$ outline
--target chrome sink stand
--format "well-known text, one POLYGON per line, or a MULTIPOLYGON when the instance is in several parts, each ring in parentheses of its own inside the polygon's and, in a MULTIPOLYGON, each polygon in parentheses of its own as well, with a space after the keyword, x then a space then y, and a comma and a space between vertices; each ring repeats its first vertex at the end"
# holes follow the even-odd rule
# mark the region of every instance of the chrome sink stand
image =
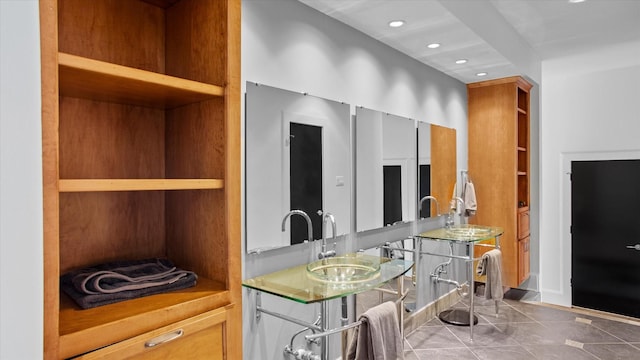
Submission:
POLYGON ((469 308, 468 312, 470 341, 473 341, 473 332, 475 323, 474 306, 474 295, 475 291, 474 287, 474 273, 473 264, 474 260, 479 260, 474 257, 474 246, 482 246, 496 248, 500 249, 500 244, 499 242, 500 234, 495 237, 495 245, 483 244, 471 242, 467 242, 465 245, 466 247, 465 256, 461 255, 445 254, 422 251, 422 240, 445 241, 451 242, 456 240, 433 238, 417 237, 419 244, 417 251, 417 255, 414 260, 417 270, 419 262, 418 259, 419 255, 428 255, 444 257, 454 259, 463 260, 468 266, 469 288, 469 308))

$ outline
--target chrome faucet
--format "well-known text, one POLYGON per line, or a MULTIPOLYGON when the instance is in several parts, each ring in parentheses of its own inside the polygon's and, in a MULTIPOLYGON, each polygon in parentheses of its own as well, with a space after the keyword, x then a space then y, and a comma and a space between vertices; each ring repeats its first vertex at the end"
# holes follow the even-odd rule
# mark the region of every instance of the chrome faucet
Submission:
MULTIPOLYGON (((335 238, 336 234, 336 225, 334 216, 330 213, 326 212, 323 217, 322 226, 322 240, 321 251, 318 255, 318 259, 322 259, 335 256, 336 254, 335 248, 333 250, 326 250, 326 241, 327 240, 326 233, 326 227, 327 219, 331 223, 332 229, 332 238, 335 238)), ((334 247, 336 246, 334 242, 334 247)))
POLYGON ((440 213, 439 212, 439 204, 437 200, 434 196, 428 195, 420 199, 418 211, 421 212, 422 210, 423 202, 427 200, 431 200, 434 202, 435 202, 436 211, 436 215, 437 217, 440 213))
POLYGON ((293 215, 300 215, 306 220, 307 224, 308 236, 307 240, 309 241, 313 241, 313 232, 312 223, 310 218, 304 211, 300 210, 291 210, 290 212, 285 215, 282 221, 282 225, 281 229, 283 233, 285 230, 286 219, 293 215))
POLYGON ((463 199, 459 197, 453 197, 451 201, 451 203, 450 214, 456 212, 453 210, 456 210, 460 217, 460 223, 463 223, 464 221, 465 208, 465 204, 463 199))

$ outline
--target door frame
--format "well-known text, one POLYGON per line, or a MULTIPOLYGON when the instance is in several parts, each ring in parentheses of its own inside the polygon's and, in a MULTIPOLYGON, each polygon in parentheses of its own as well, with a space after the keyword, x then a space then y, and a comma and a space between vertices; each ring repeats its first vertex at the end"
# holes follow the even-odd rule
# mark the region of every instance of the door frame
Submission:
POLYGON ((572 255, 571 250, 572 240, 570 231, 571 221, 571 165, 573 161, 596 161, 619 160, 631 160, 640 159, 640 150, 632 151, 599 151, 565 152, 561 153, 562 163, 562 170, 561 174, 562 180, 561 194, 562 210, 560 226, 560 239, 562 239, 561 254, 561 274, 560 295, 564 300, 562 303, 572 306, 573 302, 571 284, 572 267, 571 269, 572 255))
MULTIPOLYGON (((310 116, 291 112, 282 111, 281 131, 282 135, 281 139, 282 149, 281 155, 282 157, 282 191, 281 214, 287 214, 290 210, 291 197, 290 194, 290 151, 289 143, 290 127, 290 122, 301 124, 321 127, 322 177, 322 212, 326 206, 326 198, 327 185, 326 172, 327 168, 326 135, 326 131, 325 124, 329 121, 323 118, 310 116)), ((290 226, 286 226, 282 235, 288 245, 290 242, 290 226)), ((317 214, 308 214, 309 217, 317 216, 317 214)))

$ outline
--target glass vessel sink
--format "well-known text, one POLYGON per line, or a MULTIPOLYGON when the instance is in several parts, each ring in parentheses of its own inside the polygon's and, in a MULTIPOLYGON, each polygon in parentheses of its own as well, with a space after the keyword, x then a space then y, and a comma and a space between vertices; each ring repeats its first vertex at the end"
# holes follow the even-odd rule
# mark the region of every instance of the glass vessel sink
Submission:
POLYGON ((463 242, 477 242, 491 239, 503 235, 503 229, 499 227, 477 225, 473 224, 460 224, 447 228, 441 228, 421 233, 416 238, 425 238, 430 239, 463 242))
POLYGON ((344 284, 368 281, 380 275, 380 258, 359 256, 357 255, 349 255, 327 258, 310 263, 306 267, 308 276, 313 279, 325 282, 340 284, 344 284))
POLYGON ((460 238, 483 238, 488 236, 492 231, 492 229, 487 227, 483 227, 465 224, 460 224, 462 225, 457 225, 450 228, 446 228, 445 231, 449 236, 460 238))

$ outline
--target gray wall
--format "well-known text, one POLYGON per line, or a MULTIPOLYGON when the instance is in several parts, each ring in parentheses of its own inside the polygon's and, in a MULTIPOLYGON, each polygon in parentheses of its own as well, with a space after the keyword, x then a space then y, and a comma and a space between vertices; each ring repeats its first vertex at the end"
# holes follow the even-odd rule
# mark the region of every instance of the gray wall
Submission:
POLYGON ((42 357, 43 286, 42 165, 40 98, 40 64, 38 2, 34 1, 0 1, 0 219, 0 329, 0 359, 37 359, 42 357))
POLYGON ((540 288, 542 301, 567 306, 571 306, 571 237, 569 231, 571 213, 570 208, 570 160, 599 160, 632 158, 640 160, 640 145, 638 138, 640 131, 640 118, 637 105, 640 98, 640 42, 635 42, 611 47, 590 53, 542 62, 543 88, 541 100, 543 106, 540 136, 540 186, 542 190, 540 201, 541 207, 540 230, 540 288))
MULTIPOLYGON (((312 95, 351 104, 351 114, 355 116, 355 106, 362 106, 400 116, 457 129, 457 157, 458 169, 467 169, 467 100, 465 84, 419 62, 369 37, 294 0, 244 0, 242 6, 242 83, 249 81, 293 91, 306 92, 312 95)), ((258 323, 255 319, 255 292, 244 289, 243 297, 244 359, 281 359, 283 348, 300 327, 266 315, 258 323)), ((244 256, 243 278, 248 278, 307 262, 307 247, 301 245, 244 256)), ((412 223, 396 228, 356 234, 354 229, 339 241, 338 252, 375 246, 387 241, 402 239, 423 229, 442 226, 438 220, 426 220, 418 224, 412 223)), ((262 294, 262 306, 311 322, 319 310, 317 305, 304 305, 262 294)), ((339 357, 339 336, 331 337, 331 347, 336 349, 329 358, 339 357)), ((433 266, 444 259, 425 260, 425 271, 431 271, 433 266)), ((432 287, 423 296, 425 301, 437 294, 432 287)), ((338 315, 337 302, 332 302, 329 310, 338 315)), ((454 269, 454 276, 465 276, 454 269)), ((300 336, 294 345, 301 346, 300 336)), ((332 326, 338 326, 336 315, 332 326)))

